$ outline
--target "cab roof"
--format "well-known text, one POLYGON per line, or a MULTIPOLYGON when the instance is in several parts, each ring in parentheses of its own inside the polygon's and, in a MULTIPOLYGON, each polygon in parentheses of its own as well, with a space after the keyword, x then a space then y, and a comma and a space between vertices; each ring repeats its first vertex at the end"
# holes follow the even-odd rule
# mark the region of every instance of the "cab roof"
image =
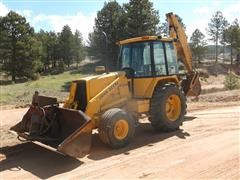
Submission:
POLYGON ((121 45, 133 43, 139 42, 150 41, 158 40, 163 41, 170 42, 174 40, 172 38, 168 38, 159 36, 140 36, 142 37, 137 37, 124 40, 117 42, 117 45, 121 45))

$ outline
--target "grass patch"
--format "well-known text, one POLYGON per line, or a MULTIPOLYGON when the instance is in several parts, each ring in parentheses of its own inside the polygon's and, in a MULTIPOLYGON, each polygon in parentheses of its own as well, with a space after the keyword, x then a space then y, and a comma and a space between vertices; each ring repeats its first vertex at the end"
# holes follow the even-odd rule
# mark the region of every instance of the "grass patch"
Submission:
POLYGON ((17 106, 24 105, 30 103, 31 101, 32 96, 35 90, 38 90, 40 93, 40 95, 44 95, 48 96, 57 97, 59 101, 63 101, 67 98, 68 94, 68 88, 71 81, 76 80, 82 77, 83 76, 79 73, 73 73, 69 71, 58 75, 54 75, 42 76, 39 80, 33 81, 29 81, 22 83, 17 84, 1 85, 0 88, 0 105, 13 104, 17 106))

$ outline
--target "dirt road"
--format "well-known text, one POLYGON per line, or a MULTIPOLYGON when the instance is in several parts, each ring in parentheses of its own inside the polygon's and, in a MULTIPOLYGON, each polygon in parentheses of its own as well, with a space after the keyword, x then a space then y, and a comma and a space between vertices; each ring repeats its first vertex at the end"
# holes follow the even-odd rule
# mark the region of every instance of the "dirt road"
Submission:
POLYGON ((158 179, 174 178, 195 179, 210 178, 233 179, 240 179, 240 106, 231 106, 200 110, 194 110, 187 114, 186 120, 180 130, 170 133, 156 133, 147 122, 138 126, 134 141, 127 147, 122 149, 114 150, 105 147, 98 139, 95 133, 93 137, 93 147, 91 153, 86 157, 82 159, 74 159, 62 156, 51 151, 31 143, 24 143, 16 144, 17 141, 10 134, 8 139, 6 129, 24 114, 22 109, 12 112, 14 110, 2 110, 2 121, 0 157, 0 179, 7 179, 16 178, 21 179, 25 178, 30 179, 36 178, 47 179, 45 178, 62 179, 108 179, 112 178, 119 179, 153 178, 158 179))

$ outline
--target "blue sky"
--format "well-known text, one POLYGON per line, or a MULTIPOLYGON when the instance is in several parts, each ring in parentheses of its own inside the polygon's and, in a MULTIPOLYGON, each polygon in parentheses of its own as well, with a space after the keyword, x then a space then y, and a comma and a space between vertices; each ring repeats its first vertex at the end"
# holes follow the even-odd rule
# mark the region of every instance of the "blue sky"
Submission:
MULTIPOLYGON (((94 24, 94 19, 98 10, 102 8, 105 1, 103 0, 60 0, 62 1, 56 0, 0 0, 0 16, 6 15, 9 10, 13 10, 25 16, 30 23, 35 28, 36 32, 40 29, 49 30, 60 32, 62 28, 65 24, 69 24, 73 31, 77 29, 81 32, 85 40, 87 41, 88 33, 91 32, 94 24)), ((205 34, 207 25, 212 15, 218 10, 222 11, 227 20, 231 23, 236 18, 240 19, 240 0, 152 0, 155 9, 159 11, 160 19, 162 23, 165 19, 165 13, 169 12, 173 12, 181 16, 187 27, 187 34, 189 37, 196 28, 200 29, 205 34)), ((128 2, 128 0, 117 0, 120 4, 128 2)))

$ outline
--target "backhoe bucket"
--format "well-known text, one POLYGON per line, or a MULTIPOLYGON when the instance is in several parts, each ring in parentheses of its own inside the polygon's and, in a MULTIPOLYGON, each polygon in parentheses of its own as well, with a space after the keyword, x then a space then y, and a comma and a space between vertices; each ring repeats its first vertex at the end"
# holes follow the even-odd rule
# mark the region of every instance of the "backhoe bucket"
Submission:
POLYGON ((182 87, 184 92, 187 96, 199 96, 201 92, 201 86, 199 78, 199 73, 197 72, 193 72, 192 74, 188 74, 186 78, 186 79, 183 80, 181 84, 182 87))
MULTIPOLYGON (((68 155, 74 157, 82 157, 88 154, 90 150, 91 146, 92 130, 92 124, 90 118, 83 113, 82 111, 69 109, 61 108, 56 105, 52 105, 50 106, 38 107, 31 106, 20 122, 14 126, 9 129, 18 133, 19 139, 39 142, 44 145, 50 146, 50 150, 54 148, 57 152, 68 155)), ((43 98, 46 100, 46 97, 43 98)))

